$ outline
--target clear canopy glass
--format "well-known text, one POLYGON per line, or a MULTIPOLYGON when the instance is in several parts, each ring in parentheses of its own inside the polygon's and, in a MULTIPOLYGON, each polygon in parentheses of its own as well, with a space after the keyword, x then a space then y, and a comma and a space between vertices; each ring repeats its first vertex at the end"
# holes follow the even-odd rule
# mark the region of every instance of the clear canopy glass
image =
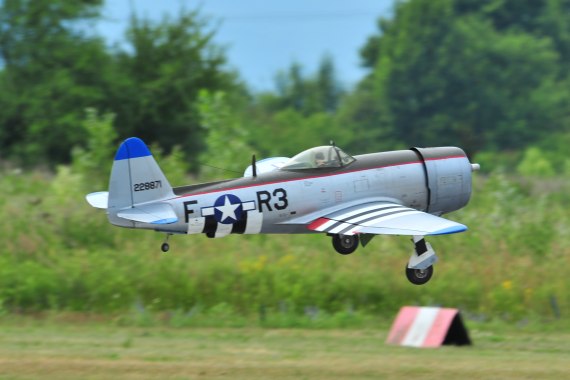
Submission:
POLYGON ((319 146, 303 151, 292 158, 281 168, 282 170, 301 169, 337 168, 345 166, 356 160, 353 157, 345 153, 339 148, 335 146, 319 146))

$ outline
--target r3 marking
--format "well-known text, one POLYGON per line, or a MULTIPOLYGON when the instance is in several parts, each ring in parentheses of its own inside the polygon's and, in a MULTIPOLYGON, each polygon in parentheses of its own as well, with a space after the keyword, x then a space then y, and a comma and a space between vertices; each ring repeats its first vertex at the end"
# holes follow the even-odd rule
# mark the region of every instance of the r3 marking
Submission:
POLYGON ((281 188, 277 188, 271 193, 265 190, 256 192, 258 208, 259 212, 263 212, 264 205, 267 209, 267 211, 273 211, 273 207, 277 210, 283 210, 287 208, 288 204, 287 193, 285 189, 281 188))

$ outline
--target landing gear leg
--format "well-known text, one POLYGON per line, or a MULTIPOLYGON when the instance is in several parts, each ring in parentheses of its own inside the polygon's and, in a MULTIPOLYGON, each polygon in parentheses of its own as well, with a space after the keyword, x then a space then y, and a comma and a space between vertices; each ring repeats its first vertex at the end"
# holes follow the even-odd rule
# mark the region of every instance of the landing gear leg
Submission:
POLYGON ((414 236, 413 240, 415 247, 414 252, 410 258, 406 270, 406 276, 410 282, 416 285, 422 285, 428 282, 431 278, 433 274, 433 266, 431 266, 437 262, 437 257, 433 249, 430 244, 426 242, 423 236, 414 236))
POLYGON ((358 235, 345 235, 333 234, 332 237, 332 242, 333 246, 337 252, 343 255, 347 255, 353 253, 358 247, 359 240, 358 235))
POLYGON ((169 237, 173 234, 167 233, 166 236, 166 238, 164 242, 161 246, 161 251, 165 253, 169 251, 170 245, 169 247, 168 241, 169 237))

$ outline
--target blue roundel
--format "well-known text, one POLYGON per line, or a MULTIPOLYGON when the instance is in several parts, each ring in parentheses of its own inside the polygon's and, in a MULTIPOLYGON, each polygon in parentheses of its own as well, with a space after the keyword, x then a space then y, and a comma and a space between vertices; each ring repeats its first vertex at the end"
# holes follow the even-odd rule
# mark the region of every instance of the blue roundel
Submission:
POLYGON ((243 209, 241 200, 237 196, 230 194, 225 195, 221 196, 215 201, 214 206, 214 212, 215 218, 219 223, 226 224, 233 224, 240 220, 242 216, 243 209))

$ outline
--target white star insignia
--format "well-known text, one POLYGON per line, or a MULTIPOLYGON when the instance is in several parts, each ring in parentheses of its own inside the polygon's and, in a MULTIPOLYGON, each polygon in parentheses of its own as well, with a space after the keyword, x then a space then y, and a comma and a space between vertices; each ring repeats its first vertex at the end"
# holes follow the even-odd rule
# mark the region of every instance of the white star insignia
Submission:
POLYGON ((237 220, 235 213, 235 211, 240 205, 239 203, 233 204, 230 201, 228 196, 225 196, 224 203, 222 206, 217 206, 216 209, 222 213, 222 217, 220 218, 220 222, 224 222, 228 218, 235 220, 237 220))

